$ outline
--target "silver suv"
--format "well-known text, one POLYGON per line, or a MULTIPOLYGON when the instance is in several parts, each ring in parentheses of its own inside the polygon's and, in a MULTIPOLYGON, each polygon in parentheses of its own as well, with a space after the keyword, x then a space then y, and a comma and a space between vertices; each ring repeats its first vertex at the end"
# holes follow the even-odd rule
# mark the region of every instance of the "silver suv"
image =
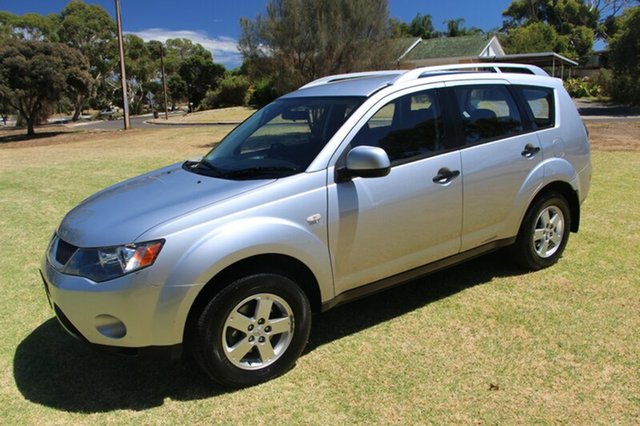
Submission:
POLYGON ((308 340, 312 314, 508 245, 519 265, 531 270, 549 267, 560 258, 571 232, 578 231, 581 204, 589 191, 591 175, 590 148, 586 130, 562 83, 537 67, 514 64, 473 64, 462 66, 348 74, 322 78, 284 96, 252 115, 203 158, 173 165, 124 181, 91 196, 67 214, 52 238, 41 266, 46 292, 57 317, 68 332, 89 343, 131 354, 160 347, 180 355, 183 345, 212 380, 228 386, 248 386, 274 378, 292 367, 308 340))

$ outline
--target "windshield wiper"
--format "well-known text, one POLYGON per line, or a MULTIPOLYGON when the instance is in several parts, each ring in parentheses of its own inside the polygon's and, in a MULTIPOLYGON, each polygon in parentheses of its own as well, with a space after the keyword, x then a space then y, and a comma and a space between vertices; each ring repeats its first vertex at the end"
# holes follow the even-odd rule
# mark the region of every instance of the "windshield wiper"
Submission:
POLYGON ((212 171, 214 175, 218 176, 224 174, 222 170, 214 166, 207 161, 203 159, 199 161, 189 161, 185 162, 184 166, 189 169, 195 171, 196 173, 203 172, 210 172, 204 174, 211 175, 212 171))
POLYGON ((288 176, 295 173, 299 171, 299 169, 295 167, 273 166, 266 166, 262 167, 254 167, 237 170, 223 173, 221 177, 226 178, 244 178, 257 176, 272 175, 277 175, 275 177, 281 177, 288 176))

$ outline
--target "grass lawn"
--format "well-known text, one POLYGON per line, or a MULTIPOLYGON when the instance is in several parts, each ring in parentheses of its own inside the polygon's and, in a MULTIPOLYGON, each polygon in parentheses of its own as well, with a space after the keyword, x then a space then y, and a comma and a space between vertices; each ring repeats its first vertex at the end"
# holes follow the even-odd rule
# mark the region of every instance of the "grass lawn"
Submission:
MULTIPOLYGON (((169 121, 183 124, 204 123, 215 123, 219 122, 223 123, 232 122, 239 122, 243 121, 256 111, 254 108, 237 106, 235 107, 231 107, 200 111, 182 115, 172 116, 169 117, 169 121)), ((160 114, 161 117, 152 121, 162 124, 165 122, 163 114, 160 114)))
POLYGON ((525 275, 494 254, 316 316, 308 348, 293 370, 277 380, 248 389, 230 392, 207 383, 196 370, 184 364, 123 358, 93 351, 67 335, 57 323, 48 307, 38 272, 39 262, 52 232, 67 211, 96 190, 142 172, 203 153, 229 129, 221 127, 203 127, 148 129, 119 132, 59 134, 36 140, 0 144, 0 342, 0 424, 108 424, 112 423, 173 424, 277 424, 424 423, 506 424, 555 423, 582 424, 638 424, 640 417, 640 154, 640 125, 597 123, 592 127, 594 173, 592 191, 584 206, 580 233, 572 235, 564 256, 556 267, 525 275), (621 127, 628 140, 622 144, 614 135, 621 127), (606 137, 616 149, 607 150, 606 137))

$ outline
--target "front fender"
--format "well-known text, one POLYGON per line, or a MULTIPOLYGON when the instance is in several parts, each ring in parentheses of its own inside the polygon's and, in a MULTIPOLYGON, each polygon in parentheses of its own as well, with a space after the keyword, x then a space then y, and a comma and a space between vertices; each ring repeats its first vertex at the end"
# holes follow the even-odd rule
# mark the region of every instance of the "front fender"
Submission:
POLYGON ((179 291, 182 296, 172 320, 173 336, 181 336, 191 307, 200 292, 211 279, 228 267, 240 261, 257 255, 278 254, 289 256, 298 260, 307 266, 314 275, 319 285, 319 291, 322 302, 331 299, 334 294, 332 271, 327 244, 320 236, 326 235, 325 223, 306 226, 279 218, 271 217, 252 217, 239 220, 217 228, 202 237, 183 253, 168 277, 163 292, 169 294, 179 291))
MULTIPOLYGON (((333 297, 333 286, 328 248, 326 242, 313 232, 313 227, 324 228, 322 224, 307 226, 280 218, 272 217, 252 217, 239 220, 217 228, 197 241, 182 257, 178 262, 168 281, 170 283, 191 282, 204 284, 221 271, 239 261, 256 255, 267 254, 282 254, 298 259, 312 271, 320 284, 322 300, 333 297)), ((325 235, 324 231, 319 234, 325 235)))

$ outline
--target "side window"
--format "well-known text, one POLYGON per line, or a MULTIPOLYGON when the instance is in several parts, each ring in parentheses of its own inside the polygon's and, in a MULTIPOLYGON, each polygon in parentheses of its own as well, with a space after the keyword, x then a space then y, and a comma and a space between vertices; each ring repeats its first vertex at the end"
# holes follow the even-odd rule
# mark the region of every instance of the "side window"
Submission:
POLYGON ((415 160, 426 157, 441 150, 443 146, 443 121, 442 112, 438 98, 438 91, 434 89, 403 96, 388 103, 378 110, 360 130, 353 139, 352 146, 363 145, 369 145, 383 148, 387 153, 393 165, 415 160))
POLYGON ((516 103, 506 87, 502 85, 485 85, 481 86, 459 86, 454 88, 458 105, 460 117, 463 123, 466 144, 474 144, 508 137, 523 132, 523 123, 516 103))
POLYGON ((534 87, 521 87, 519 89, 531 112, 531 114, 538 128, 555 127, 554 92, 552 88, 534 87))

